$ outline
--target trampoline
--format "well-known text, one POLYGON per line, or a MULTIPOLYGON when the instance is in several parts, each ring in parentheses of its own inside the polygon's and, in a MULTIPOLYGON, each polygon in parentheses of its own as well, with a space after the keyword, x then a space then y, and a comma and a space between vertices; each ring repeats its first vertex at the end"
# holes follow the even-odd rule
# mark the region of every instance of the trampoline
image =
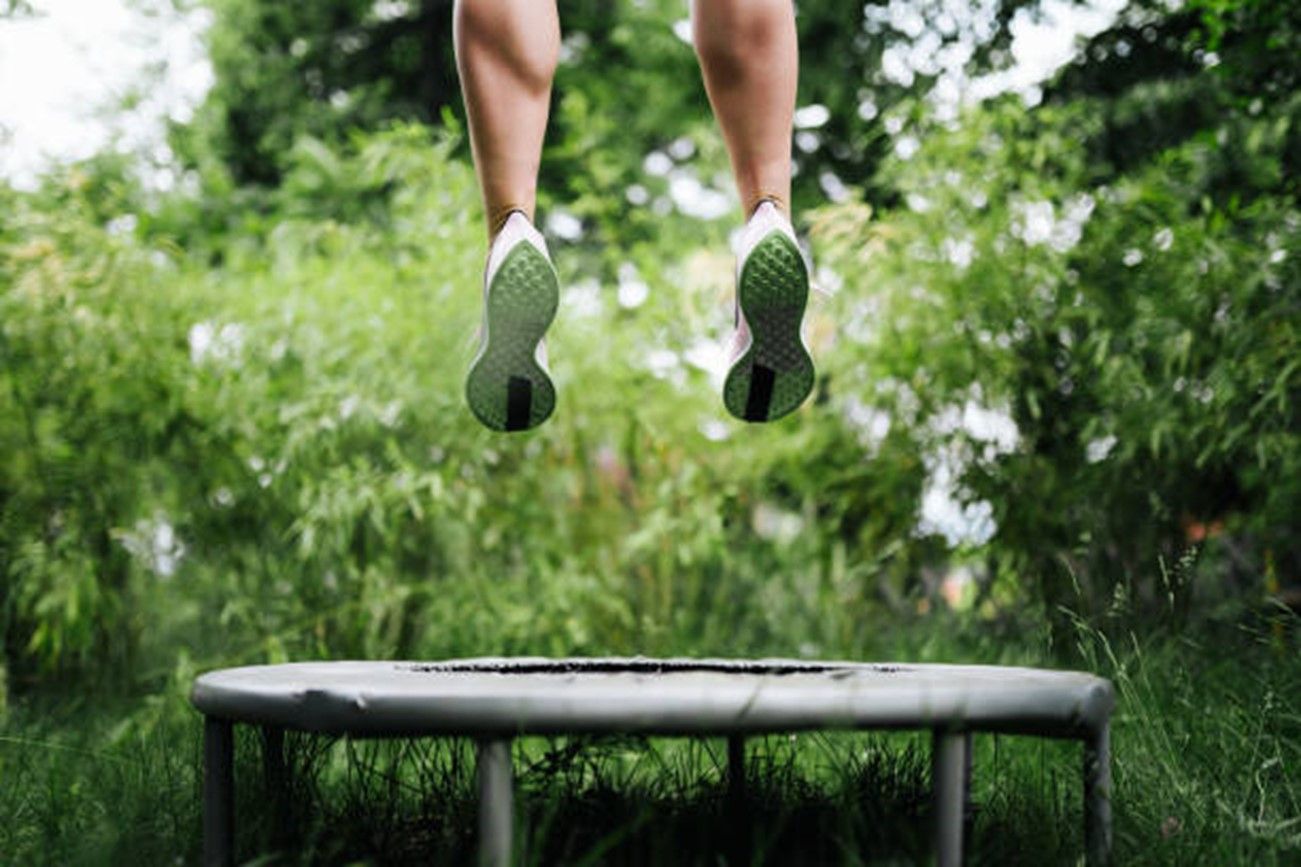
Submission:
POLYGON ((816 730, 914 729, 933 732, 932 773, 936 862, 943 867, 962 863, 963 817, 969 783, 971 733, 998 732, 1080 740, 1083 745, 1084 838, 1088 865, 1107 864, 1111 846, 1109 724, 1115 696, 1109 681, 1086 673, 1010 667, 924 664, 879 664, 785 660, 481 658, 440 662, 318 662, 232 668, 206 673, 196 680, 190 701, 205 716, 204 864, 232 864, 234 831, 233 724, 250 724, 264 729, 268 773, 282 767, 283 731, 290 730, 364 738, 457 735, 477 741, 480 864, 498 867, 512 864, 513 784, 511 738, 528 735, 629 734, 728 738, 729 792, 741 797, 744 736, 816 730))

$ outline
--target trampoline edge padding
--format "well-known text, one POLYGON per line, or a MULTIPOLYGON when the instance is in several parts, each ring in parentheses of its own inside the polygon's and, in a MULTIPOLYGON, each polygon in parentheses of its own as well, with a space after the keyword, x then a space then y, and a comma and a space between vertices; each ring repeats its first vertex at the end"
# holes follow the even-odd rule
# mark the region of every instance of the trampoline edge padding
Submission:
POLYGON ((1108 680, 1086 673, 992 666, 756 660, 490 658, 441 661, 295 663, 216 670, 198 677, 191 695, 192 704, 208 717, 315 732, 367 736, 566 734, 632 732, 654 734, 754 733, 836 728, 942 728, 1001 731, 1062 737, 1084 737, 1104 726, 1114 706, 1114 692, 1108 680))

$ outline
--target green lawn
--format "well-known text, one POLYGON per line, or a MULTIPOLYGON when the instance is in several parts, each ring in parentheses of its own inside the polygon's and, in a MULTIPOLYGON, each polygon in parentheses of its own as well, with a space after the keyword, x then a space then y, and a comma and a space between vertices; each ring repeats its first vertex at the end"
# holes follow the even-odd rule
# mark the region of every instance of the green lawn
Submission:
MULTIPOLYGON (((747 845, 750 864, 909 864, 922 860, 928 848, 928 735, 829 733, 751 739, 748 754, 749 836, 738 840, 724 797, 725 746, 718 740, 526 739, 517 745, 524 864, 708 864, 747 845)), ((1283 865, 1301 860, 1301 667, 1294 621, 1264 629, 1235 628, 1110 647, 1095 633, 1081 633, 1084 663, 1113 678, 1119 692, 1114 731, 1116 854, 1118 864, 1283 865)), ((199 719, 184 702, 184 682, 177 681, 150 695, 116 703, 99 697, 19 702, 0 730, 0 854, 11 864, 193 863, 199 849, 199 719)), ((247 729, 239 739, 240 857, 262 863, 470 863, 474 844, 473 751, 465 741, 351 742, 291 735, 288 750, 295 772, 289 816, 277 826, 261 784, 257 734, 247 729)), ((1078 745, 988 734, 975 738, 971 864, 1070 864, 1082 853, 1078 745)), ((893 657, 1048 662, 1031 649, 966 635, 936 640, 953 626, 938 618, 880 646, 893 657)))

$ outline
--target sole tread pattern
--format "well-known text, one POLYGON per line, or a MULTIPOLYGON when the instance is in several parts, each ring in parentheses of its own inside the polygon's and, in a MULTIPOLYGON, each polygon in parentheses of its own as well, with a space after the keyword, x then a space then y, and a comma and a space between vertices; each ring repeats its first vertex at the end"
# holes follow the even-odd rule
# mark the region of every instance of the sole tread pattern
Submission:
POLYGON ((519 431, 534 428, 547 419, 554 410, 556 398, 554 385, 535 357, 538 346, 555 315, 559 296, 558 280, 554 268, 544 255, 529 243, 520 242, 507 254, 486 292, 483 344, 470 369, 466 383, 466 399, 473 413, 485 426, 498 431, 519 431))
POLYGON ((723 389, 724 403, 730 413, 740 419, 753 422, 772 421, 791 413, 801 405, 812 391, 815 375, 812 359, 804 345, 800 332, 809 291, 809 279, 804 261, 796 245, 784 233, 773 231, 756 246, 743 267, 738 286, 738 303, 751 332, 751 344, 730 368, 723 389))

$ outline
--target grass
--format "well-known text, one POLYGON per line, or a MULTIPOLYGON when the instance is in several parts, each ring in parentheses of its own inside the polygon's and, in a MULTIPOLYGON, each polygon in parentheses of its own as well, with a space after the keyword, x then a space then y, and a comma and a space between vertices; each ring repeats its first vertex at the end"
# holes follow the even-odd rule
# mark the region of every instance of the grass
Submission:
MULTIPOLYGON (((747 756, 748 818, 738 823, 726 806, 725 747, 719 740, 527 739, 516 745, 523 865, 672 864, 908 864, 926 860, 928 820, 928 739, 925 734, 820 733, 751 739, 747 756)), ((1081 631, 1079 664, 1113 678, 1119 697, 1114 730, 1116 850, 1118 864, 1301 864, 1301 662, 1295 629, 1258 629, 1240 624, 1234 629, 1205 627, 1193 633, 1114 645, 1096 633, 1081 631)), ((179 680, 157 693, 124 702, 65 698, 17 702, 0 730, 0 862, 7 864, 195 864, 199 853, 199 726, 179 680)), ((276 817, 262 784, 257 733, 244 729, 237 742, 241 857, 259 863, 472 863, 474 847, 473 752, 460 740, 357 742, 300 735, 288 738, 293 784, 288 813, 276 817)), ((975 738, 971 864, 1071 864, 1082 852, 1078 745, 988 734, 975 738)), ((937 646, 933 634, 900 637, 931 650, 913 658, 1007 658, 1008 647, 961 635, 937 646)))

